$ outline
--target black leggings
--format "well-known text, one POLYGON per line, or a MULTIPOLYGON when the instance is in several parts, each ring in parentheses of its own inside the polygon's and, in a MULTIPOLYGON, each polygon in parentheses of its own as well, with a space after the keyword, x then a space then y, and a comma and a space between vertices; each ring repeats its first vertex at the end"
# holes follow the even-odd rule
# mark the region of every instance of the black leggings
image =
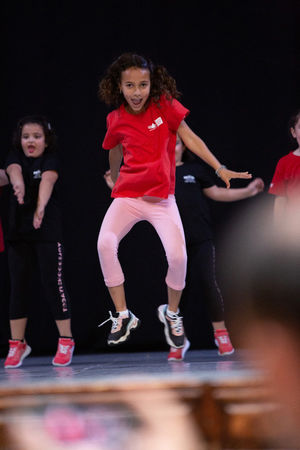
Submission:
POLYGON ((216 279, 215 256, 215 248, 212 241, 208 240, 201 243, 191 245, 187 245, 188 263, 187 270, 186 287, 183 292, 182 299, 183 304, 188 303, 190 309, 196 300, 199 298, 204 300, 207 306, 211 321, 213 322, 224 321, 224 316, 223 299, 216 279))
POLYGON ((31 283, 34 274, 34 270, 38 268, 43 288, 43 294, 49 303, 53 316, 55 320, 62 320, 70 318, 70 309, 69 298, 65 288, 63 276, 63 256, 62 245, 58 242, 32 242, 16 241, 8 243, 7 247, 11 287, 9 313, 10 320, 18 319, 28 317, 28 304, 32 294, 30 291, 31 283))

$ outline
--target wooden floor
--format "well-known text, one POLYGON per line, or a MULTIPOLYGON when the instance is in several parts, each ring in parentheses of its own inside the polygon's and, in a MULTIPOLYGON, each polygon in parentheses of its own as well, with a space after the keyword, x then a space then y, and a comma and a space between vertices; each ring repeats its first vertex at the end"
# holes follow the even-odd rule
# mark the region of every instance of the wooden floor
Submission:
POLYGON ((255 363, 255 359, 248 356, 247 361, 243 352, 220 358, 216 350, 189 351, 184 362, 167 362, 167 352, 133 353, 115 353, 75 355, 71 367, 55 367, 51 365, 51 357, 27 357, 20 369, 0 369, 0 448, 8 450, 89 449, 120 450, 179 450, 268 448, 295 448, 285 440, 285 447, 281 443, 273 426, 268 426, 267 422, 274 415, 276 422, 279 409, 272 401, 264 384, 264 375, 255 363))

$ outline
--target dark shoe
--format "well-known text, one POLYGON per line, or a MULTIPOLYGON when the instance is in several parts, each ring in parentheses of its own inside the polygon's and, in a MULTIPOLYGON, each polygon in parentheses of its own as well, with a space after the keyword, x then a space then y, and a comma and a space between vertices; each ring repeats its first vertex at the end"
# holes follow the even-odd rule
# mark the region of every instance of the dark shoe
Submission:
POLYGON ((111 320, 112 322, 112 328, 107 341, 108 345, 115 345, 124 342, 129 339, 131 330, 136 329, 140 325, 140 321, 134 314, 129 311, 128 317, 123 317, 117 312, 112 314, 109 310, 110 317, 105 321, 99 325, 99 327, 111 320))
POLYGON ((167 311, 168 305, 160 305, 158 308, 158 315, 159 319, 164 325, 164 330, 167 343, 172 347, 179 348, 183 348, 185 341, 185 337, 182 319, 183 318, 176 313, 173 313, 171 318, 167 315, 167 311))

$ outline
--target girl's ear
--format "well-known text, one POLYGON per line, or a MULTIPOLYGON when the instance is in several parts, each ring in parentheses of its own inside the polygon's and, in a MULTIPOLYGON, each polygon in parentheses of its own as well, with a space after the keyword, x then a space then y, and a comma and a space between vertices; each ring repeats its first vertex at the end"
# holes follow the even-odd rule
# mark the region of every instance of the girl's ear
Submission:
POLYGON ((295 131, 293 127, 291 127, 290 130, 290 132, 293 137, 293 138, 297 138, 296 137, 295 131))

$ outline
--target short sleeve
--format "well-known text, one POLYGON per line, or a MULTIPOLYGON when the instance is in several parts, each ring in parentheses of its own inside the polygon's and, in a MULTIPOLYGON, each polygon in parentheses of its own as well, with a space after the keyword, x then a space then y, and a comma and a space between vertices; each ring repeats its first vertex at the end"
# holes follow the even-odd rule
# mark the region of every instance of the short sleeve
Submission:
POLYGON ((210 175, 209 170, 200 163, 196 163, 194 164, 198 166, 196 172, 196 177, 201 186, 202 189, 209 188, 217 184, 214 181, 212 176, 210 175))
POLYGON ((286 189, 284 173, 284 165, 282 160, 281 158, 277 164, 273 177, 272 181, 269 188, 269 193, 274 195, 281 196, 285 196, 286 194, 286 189))
POLYGON ((102 146, 105 150, 109 150, 115 147, 119 144, 120 140, 118 135, 116 131, 115 122, 116 111, 113 111, 109 114, 108 114, 106 122, 107 122, 107 131, 103 141, 102 146))
POLYGON ((6 170, 9 165, 13 164, 17 164, 22 165, 21 162, 21 160, 19 152, 15 150, 10 150, 6 158, 4 166, 5 170, 6 170))
POLYGON ((54 171, 58 173, 59 173, 60 170, 58 157, 56 153, 46 153, 43 160, 41 168, 42 173, 46 171, 54 171))
POLYGON ((179 101, 172 97, 169 101, 164 95, 160 99, 160 106, 162 110, 163 114, 167 121, 169 127, 172 131, 176 132, 180 124, 186 117, 190 111, 182 105, 179 101))

